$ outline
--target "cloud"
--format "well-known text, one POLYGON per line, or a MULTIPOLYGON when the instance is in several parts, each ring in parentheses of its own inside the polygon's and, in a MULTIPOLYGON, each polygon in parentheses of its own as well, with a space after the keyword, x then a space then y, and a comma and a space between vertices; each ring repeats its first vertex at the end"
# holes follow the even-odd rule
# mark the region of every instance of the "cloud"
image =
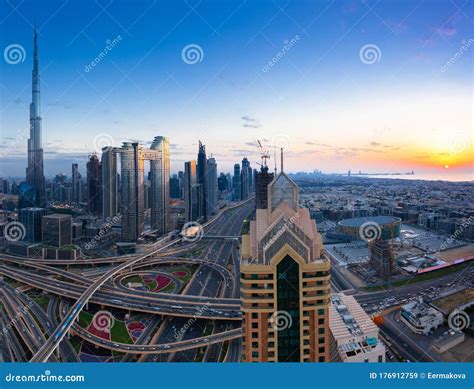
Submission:
POLYGON ((450 25, 446 25, 441 27, 436 31, 441 35, 447 37, 453 36, 457 33, 457 29, 454 26, 450 25))
POLYGON ((335 148, 336 146, 331 145, 317 142, 307 141, 306 140, 305 145, 314 146, 324 147, 331 148, 335 148))
POLYGON ((241 118, 244 122, 245 123, 241 126, 248 128, 258 128, 262 127, 261 123, 256 119, 249 116, 242 116, 241 118))

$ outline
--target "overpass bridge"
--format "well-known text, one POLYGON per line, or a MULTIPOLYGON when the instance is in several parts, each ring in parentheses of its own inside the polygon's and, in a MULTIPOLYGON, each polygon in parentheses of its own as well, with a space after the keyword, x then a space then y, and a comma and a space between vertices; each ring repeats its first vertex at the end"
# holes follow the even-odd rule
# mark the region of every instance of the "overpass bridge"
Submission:
POLYGON ((209 239, 228 240, 237 240, 241 239, 241 237, 240 235, 236 236, 232 235, 208 235, 204 234, 202 237, 202 239, 209 239))

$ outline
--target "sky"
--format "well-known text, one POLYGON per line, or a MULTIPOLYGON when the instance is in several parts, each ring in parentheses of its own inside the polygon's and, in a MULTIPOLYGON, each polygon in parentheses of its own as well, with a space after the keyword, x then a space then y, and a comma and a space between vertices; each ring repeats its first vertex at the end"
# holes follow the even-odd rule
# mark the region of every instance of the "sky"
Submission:
POLYGON ((291 172, 321 170, 328 173, 356 172, 361 171, 370 173, 411 171, 450 180, 473 179, 473 104, 474 2, 463 0, 298 1, 232 0, 211 1, 145 0, 66 1, 0 0, 0 126, 0 176, 21 176, 25 173, 33 51, 33 27, 37 25, 40 57, 43 140, 46 177, 62 172, 70 175, 71 163, 78 162, 83 173, 88 155, 106 145, 120 146, 123 141, 136 140, 148 146, 155 136, 164 135, 171 139, 171 172, 183 170, 184 161, 197 158, 198 140, 204 142, 208 154, 216 158, 219 171, 231 171, 233 164, 247 157, 255 168, 260 158, 255 139, 259 139, 273 158, 274 150, 283 147, 285 151, 285 170, 291 172), (20 57, 9 57, 12 45, 20 46, 20 57))

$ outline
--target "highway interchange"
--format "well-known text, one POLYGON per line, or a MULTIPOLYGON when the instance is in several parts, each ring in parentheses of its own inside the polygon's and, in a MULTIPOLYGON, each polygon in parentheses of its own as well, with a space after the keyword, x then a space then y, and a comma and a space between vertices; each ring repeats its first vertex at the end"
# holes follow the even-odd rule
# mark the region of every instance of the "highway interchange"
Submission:
MULTIPOLYGON (((0 354, 5 361, 81 361, 80 356, 71 341, 73 337, 94 350, 108 350, 116 361, 213 361, 238 362, 241 356, 241 341, 239 287, 240 267, 238 245, 242 221, 253 212, 254 202, 250 200, 223 211, 204 225, 204 237, 195 242, 170 235, 146 247, 143 253, 127 256, 68 261, 19 258, 1 254, 0 259, 0 276, 16 283, 17 288, 4 281, 0 281, 0 293, 2 301, 0 312, 1 343, 0 354), (150 318, 146 327, 133 344, 107 339, 92 332, 79 324, 80 311, 88 311, 91 307, 125 315, 145 315, 150 318), (166 292, 154 292, 130 288, 124 281, 132 275, 145 275, 151 271, 158 273, 169 266, 184 266, 194 270, 184 288, 178 287, 181 281, 169 275, 175 286, 166 292), (48 296, 47 307, 41 307, 28 293, 30 289, 48 296)), ((335 265, 331 267, 331 290, 352 293, 368 314, 378 314, 426 291, 439 288, 443 284, 453 284, 461 279, 462 274, 454 273, 439 279, 369 293, 358 290, 341 273, 335 265)), ((432 360, 414 345, 401 344, 400 337, 388 327, 381 326, 381 335, 392 354, 399 360, 432 360)))
POLYGON ((20 288, 14 288, 6 282, 0 282, 3 309, 0 316, 0 323, 3 330, 2 354, 4 360, 18 361, 27 360, 38 362, 61 360, 66 361, 76 361, 80 359, 69 341, 72 334, 94 346, 120 353, 123 361, 142 360, 194 360, 199 349, 205 350, 201 359, 208 361, 240 361, 240 324, 239 285, 234 273, 239 266, 237 247, 242 221, 252 212, 254 205, 250 200, 222 212, 203 226, 206 235, 213 237, 192 242, 169 236, 147 247, 143 254, 90 260, 70 261, 32 260, 2 255, 0 263, 0 275, 27 287, 42 291, 50 297, 46 312, 20 288), (148 314, 152 319, 135 344, 127 344, 105 339, 86 330, 78 324, 80 312, 88 309, 91 303, 106 310, 148 314), (121 281, 129 275, 157 271, 163 266, 186 265, 197 268, 182 293, 157 293, 127 288, 121 281), (199 255, 192 254, 197 250, 199 255))

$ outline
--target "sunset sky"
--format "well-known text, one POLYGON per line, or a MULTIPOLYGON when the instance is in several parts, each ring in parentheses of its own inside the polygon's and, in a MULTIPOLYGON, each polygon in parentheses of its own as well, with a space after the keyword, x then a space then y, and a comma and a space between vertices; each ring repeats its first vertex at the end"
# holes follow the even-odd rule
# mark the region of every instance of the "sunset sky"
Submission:
POLYGON ((71 162, 79 162, 84 173, 86 156, 105 141, 119 146, 122 141, 137 140, 147 145, 158 135, 170 136, 172 145, 172 171, 183 170, 184 161, 196 158, 198 139, 216 157, 219 171, 228 171, 246 155, 254 168, 259 160, 255 139, 259 139, 269 148, 284 146, 286 150, 286 171, 357 172, 403 172, 412 170, 445 179, 473 176, 473 104, 474 2, 465 0, 435 1, 117 1, 64 1, 0 1, 0 42, 3 55, 0 62, 1 176, 23 176, 26 165, 26 138, 23 133, 28 127, 31 80, 33 33, 35 18, 38 29, 42 90, 43 146, 45 150, 45 175, 52 176, 62 171, 69 175, 71 162), (22 45, 26 55, 23 62, 12 64, 5 60, 4 48, 12 44, 22 45), (183 48, 190 44, 199 46, 201 61, 183 60, 183 48), (115 38, 115 44, 90 70, 86 68, 115 38), (373 44, 375 58, 361 48, 373 44))

